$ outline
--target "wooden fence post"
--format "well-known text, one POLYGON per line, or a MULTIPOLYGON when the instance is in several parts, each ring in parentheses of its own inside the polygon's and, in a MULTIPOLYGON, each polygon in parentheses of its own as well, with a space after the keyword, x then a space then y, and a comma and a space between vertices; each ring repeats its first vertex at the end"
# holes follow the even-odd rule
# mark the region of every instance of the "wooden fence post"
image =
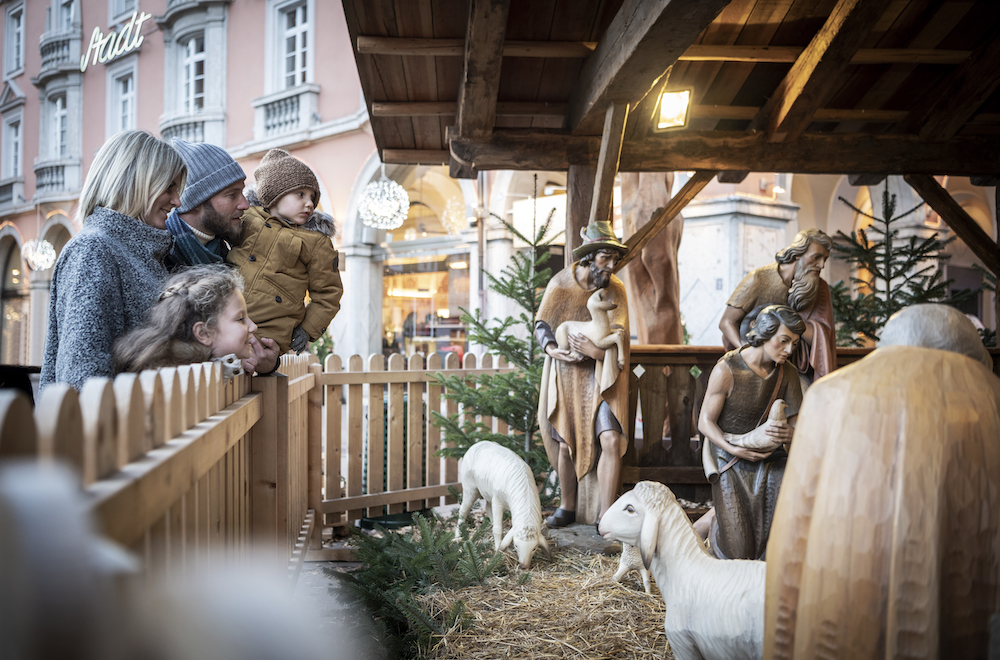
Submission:
MULTIPOLYGON (((389 420, 388 424, 387 475, 388 491, 404 490, 404 465, 403 461, 404 447, 404 427, 405 421, 403 413, 405 384, 401 383, 391 383, 389 387, 388 410, 389 420)), ((389 371, 403 371, 405 366, 405 358, 399 354, 394 354, 389 357, 388 365, 389 371)), ((402 503, 388 505, 388 514, 402 513, 405 509, 402 503)))
POLYGON ((309 363, 309 371, 314 377, 314 384, 308 395, 308 442, 307 446, 308 494, 307 507, 313 511, 314 518, 313 533, 309 541, 309 548, 319 549, 321 545, 321 517, 319 513, 322 503, 322 432, 323 414, 322 409, 323 391, 320 381, 322 374, 322 366, 317 363, 309 363))
MULTIPOLYGON (((423 438, 423 404, 423 393, 424 383, 412 381, 407 384, 407 470, 406 489, 412 489, 419 488, 424 485, 422 479, 424 459, 423 454, 424 447, 423 438)), ((414 372, 423 371, 423 355, 417 352, 408 359, 408 372, 414 372)), ((407 504, 407 511, 417 511, 424 508, 424 500, 409 500, 407 504)))
MULTIPOLYGON (((384 492, 385 468, 385 386, 381 384, 371 383, 369 387, 367 473, 367 494, 384 492)), ((368 361, 368 371, 372 373, 383 372, 385 360, 383 354, 371 354, 368 361)), ((367 508, 367 516, 371 518, 380 517, 384 514, 384 506, 377 506, 367 508)))
POLYGON ((80 401, 84 439, 84 450, 82 474, 83 485, 87 486, 97 480, 105 478, 117 469, 117 427, 118 421, 114 391, 112 381, 106 378, 92 378, 87 380, 80 392, 80 401))
MULTIPOLYGON (((350 384, 347 388, 347 407, 348 411, 347 434, 347 455, 348 462, 346 480, 347 496, 362 495, 363 432, 363 384, 350 384)), ((352 355, 349 361, 348 368, 350 372, 363 372, 363 359, 358 355, 352 355)), ((348 511, 347 520, 350 521, 362 517, 362 509, 348 511)))
POLYGON ((283 462, 287 469, 287 462, 280 459, 281 453, 287 454, 288 442, 288 377, 279 373, 273 376, 253 378, 252 391, 262 393, 262 417, 254 427, 251 436, 251 538, 255 549, 266 561, 283 562, 287 524, 287 491, 287 484, 281 483, 288 478, 279 471, 283 462))
MULTIPOLYGON (((445 462, 444 475, 445 483, 455 483, 458 479, 458 461, 454 458, 447 458, 445 462)), ((445 370, 456 370, 460 368, 460 362, 457 353, 448 353, 445 359, 445 370)), ((458 413, 458 405, 456 401, 449 399, 446 403, 446 416, 450 418, 458 413)), ((449 496, 444 499, 445 504, 453 504, 457 501, 449 496)))
MULTIPOLYGON (((342 422, 342 397, 343 387, 340 385, 326 386, 326 447, 325 482, 325 500, 341 498, 341 490, 342 422)), ((341 357, 331 353, 326 360, 325 371, 329 373, 339 373, 342 369, 341 357)), ((326 514, 326 525, 333 525, 341 522, 342 514, 338 512, 334 514, 326 514)))
MULTIPOLYGON (((438 454, 441 448, 442 429, 435 423, 433 412, 441 413, 442 386, 438 385, 433 381, 428 381, 427 386, 426 442, 426 485, 441 485, 442 459, 438 454)), ((427 372, 441 371, 442 367, 441 355, 436 352, 429 355, 427 362, 427 372)), ((435 506, 440 505, 441 498, 437 497, 428 501, 428 505, 435 506)))
POLYGON ((40 397, 35 413, 39 455, 51 458, 62 457, 82 472, 84 460, 83 423, 78 393, 72 386, 62 383, 53 383, 47 387, 40 397))

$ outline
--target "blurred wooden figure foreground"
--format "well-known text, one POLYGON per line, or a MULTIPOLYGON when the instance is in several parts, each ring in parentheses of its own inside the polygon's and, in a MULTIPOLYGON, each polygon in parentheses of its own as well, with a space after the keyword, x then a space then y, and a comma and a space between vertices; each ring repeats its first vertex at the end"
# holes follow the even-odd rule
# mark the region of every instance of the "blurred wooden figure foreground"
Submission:
POLYGON ((1000 608, 1000 379, 983 364, 990 360, 970 324, 958 311, 934 304, 903 310, 917 324, 901 338, 887 324, 882 346, 871 355, 818 381, 806 394, 773 523, 768 552, 764 658, 890 658, 987 657, 990 616, 1000 608), (957 333, 949 351, 936 348, 951 330, 957 333))

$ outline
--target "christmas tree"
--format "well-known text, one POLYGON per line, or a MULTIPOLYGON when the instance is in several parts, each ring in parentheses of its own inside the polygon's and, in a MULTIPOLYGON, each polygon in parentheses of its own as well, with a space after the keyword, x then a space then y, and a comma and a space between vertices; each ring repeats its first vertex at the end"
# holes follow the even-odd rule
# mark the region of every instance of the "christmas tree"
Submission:
MULTIPOLYGON (((547 472, 550 468, 541 440, 537 419, 539 392, 544 356, 533 336, 537 313, 545 287, 552 275, 551 269, 545 266, 550 257, 548 249, 558 234, 548 238, 553 212, 539 227, 533 218, 534 234, 530 237, 523 235, 510 223, 491 213, 515 236, 528 245, 526 250, 516 252, 498 277, 483 272, 493 291, 515 302, 521 310, 519 315, 491 321, 483 318, 479 309, 473 315, 463 308, 462 322, 468 326, 468 336, 471 342, 481 345, 491 354, 502 356, 514 369, 510 372, 467 379, 460 376, 438 377, 438 381, 446 388, 445 398, 458 402, 464 414, 448 417, 433 411, 434 422, 444 431, 446 446, 440 454, 460 458, 473 443, 485 440, 494 441, 514 451, 526 461, 536 476, 547 472), (476 419, 476 415, 493 417, 507 424, 516 435, 497 434, 476 419)), ((538 189, 535 175, 535 194, 538 189)))
POLYGON ((840 281, 830 288, 835 318, 838 325, 837 340, 839 346, 861 346, 878 339, 879 333, 891 315, 909 305, 933 302, 956 304, 969 300, 977 292, 967 289, 949 296, 950 280, 944 281, 940 265, 950 257, 943 251, 956 237, 940 240, 937 233, 925 238, 914 236, 901 238, 897 223, 922 207, 922 203, 896 216, 896 197, 888 192, 888 179, 882 194, 882 218, 865 212, 843 198, 838 199, 857 213, 871 219, 873 224, 867 230, 859 229, 854 236, 837 231, 838 241, 834 243, 835 258, 852 264, 854 274, 850 279, 858 291, 853 298, 849 287, 840 281))

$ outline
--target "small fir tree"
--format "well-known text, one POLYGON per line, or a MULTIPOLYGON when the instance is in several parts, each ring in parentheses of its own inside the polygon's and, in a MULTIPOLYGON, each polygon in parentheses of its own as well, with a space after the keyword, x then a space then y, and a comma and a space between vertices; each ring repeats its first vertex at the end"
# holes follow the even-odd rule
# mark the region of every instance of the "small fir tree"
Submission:
POLYGON ((859 229, 856 236, 837 231, 840 242, 834 242, 835 258, 848 262, 855 267, 858 274, 866 270, 872 279, 866 280, 854 274, 850 279, 859 289, 853 298, 849 286, 839 281, 830 289, 837 329, 837 343, 841 346, 863 346, 866 340, 877 340, 879 333, 891 315, 909 305, 933 302, 956 304, 969 300, 975 292, 966 289, 950 297, 948 290, 952 280, 943 280, 939 265, 950 257, 943 251, 956 237, 940 240, 937 233, 927 238, 912 237, 901 239, 895 223, 922 208, 922 203, 896 216, 896 196, 889 193, 887 180, 882 196, 882 218, 863 212, 841 196, 841 201, 857 213, 871 219, 873 223, 868 230, 859 229), (874 241, 869 239, 869 232, 875 235, 874 241))
MULTIPOLYGON (((469 340, 485 347, 489 353, 504 357, 514 369, 510 372, 467 379, 459 376, 438 377, 438 382, 445 387, 445 397, 458 403, 464 414, 446 417, 436 412, 432 412, 436 425, 443 429, 446 443, 441 455, 458 458, 475 442, 490 440, 513 450, 527 462, 537 477, 550 469, 542 444, 537 419, 537 410, 544 355, 534 338, 534 328, 542 295, 552 273, 546 264, 550 257, 548 249, 558 234, 548 237, 553 213, 539 226, 533 217, 534 235, 526 237, 510 223, 491 213, 516 237, 528 244, 528 248, 515 253, 498 278, 484 272, 492 291, 515 302, 521 310, 519 315, 490 321, 484 318, 478 309, 473 315, 463 308, 462 322, 467 325, 469 340), (492 432, 476 416, 494 416, 518 433, 509 436, 492 432), (515 329, 521 329, 524 339, 514 334, 515 329)), ((538 189, 535 175, 535 194, 538 189)))

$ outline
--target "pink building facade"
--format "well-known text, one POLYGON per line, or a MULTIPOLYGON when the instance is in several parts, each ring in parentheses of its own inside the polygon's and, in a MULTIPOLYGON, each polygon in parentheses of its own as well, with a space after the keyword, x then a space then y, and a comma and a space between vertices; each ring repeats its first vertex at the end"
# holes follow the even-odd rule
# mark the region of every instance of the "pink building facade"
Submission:
POLYGON ((351 193, 366 162, 377 157, 340 3, 305 0, 9 0, 1 2, 3 87, 0 93, 0 265, 4 272, 0 316, 0 364, 40 364, 44 342, 51 268, 34 271, 24 257, 25 243, 44 238, 58 250, 79 230, 76 209, 81 186, 94 156, 106 139, 119 130, 139 128, 170 138, 212 142, 229 150, 253 180, 253 171, 268 149, 281 146, 310 165, 317 173, 322 189, 321 209, 333 214, 342 226, 351 193))

